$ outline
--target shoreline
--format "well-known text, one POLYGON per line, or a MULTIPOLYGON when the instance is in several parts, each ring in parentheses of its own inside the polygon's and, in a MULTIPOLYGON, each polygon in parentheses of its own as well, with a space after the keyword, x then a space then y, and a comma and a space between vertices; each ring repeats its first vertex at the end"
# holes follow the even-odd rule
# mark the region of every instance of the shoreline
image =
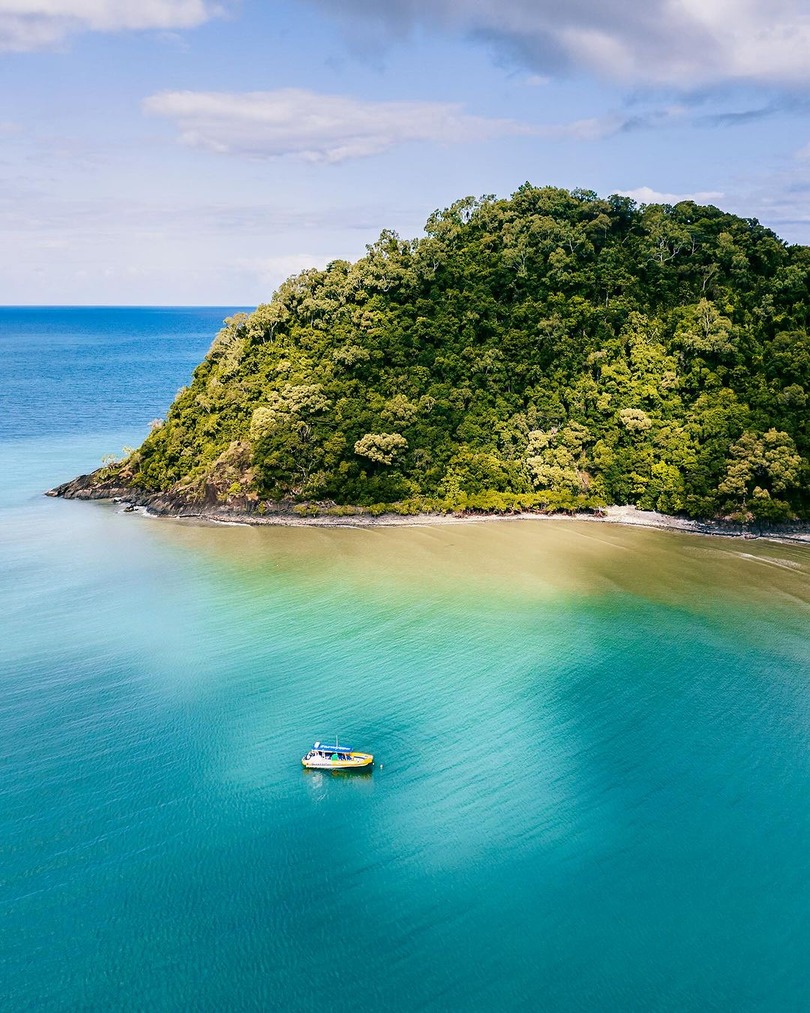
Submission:
POLYGON ((227 526, 335 527, 356 528, 418 526, 438 526, 451 524, 519 520, 572 520, 637 527, 719 537, 774 541, 786 544, 810 545, 810 522, 796 522, 773 527, 752 529, 738 523, 722 520, 698 520, 641 510, 633 506, 619 505, 606 506, 597 513, 545 513, 538 511, 520 511, 512 513, 479 513, 473 512, 401 514, 395 513, 374 515, 361 512, 343 515, 315 514, 297 514, 291 509, 280 507, 262 514, 232 506, 208 504, 193 506, 172 495, 139 493, 123 487, 100 488, 91 482, 91 476, 82 476, 46 492, 47 496, 66 499, 93 500, 121 504, 127 512, 138 512, 149 517, 227 526))
POLYGON ((577 514, 529 512, 502 513, 398 514, 300 517, 286 512, 260 517, 256 515, 203 509, 197 512, 163 513, 143 506, 134 508, 153 519, 184 521, 217 526, 270 527, 378 528, 405 527, 436 527, 449 525, 519 521, 574 521, 651 529, 687 534, 748 540, 763 540, 796 545, 810 545, 810 531, 781 532, 770 529, 752 531, 730 522, 692 520, 626 506, 608 506, 601 515, 584 513, 577 514))

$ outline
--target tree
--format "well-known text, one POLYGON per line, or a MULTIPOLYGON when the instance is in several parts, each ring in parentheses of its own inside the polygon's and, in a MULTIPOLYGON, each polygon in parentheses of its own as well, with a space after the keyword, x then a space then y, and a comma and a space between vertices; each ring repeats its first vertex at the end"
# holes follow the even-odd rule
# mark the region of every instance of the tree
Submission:
POLYGON ((787 503, 774 499, 771 493, 782 493, 799 483, 803 462, 788 434, 771 428, 764 435, 746 431, 731 447, 725 476, 717 490, 726 497, 735 514, 744 519, 758 517, 769 520, 787 519, 793 514, 787 503))
POLYGON ((390 465, 407 449, 408 442, 400 433, 368 433, 354 443, 354 453, 379 464, 390 465))

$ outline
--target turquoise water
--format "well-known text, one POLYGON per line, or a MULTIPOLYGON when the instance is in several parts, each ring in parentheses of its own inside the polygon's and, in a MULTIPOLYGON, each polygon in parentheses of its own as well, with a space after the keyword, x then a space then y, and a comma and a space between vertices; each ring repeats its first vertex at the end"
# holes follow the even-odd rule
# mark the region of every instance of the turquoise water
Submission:
POLYGON ((810 645, 810 549, 560 521, 512 522, 370 530, 212 528, 120 514, 113 506, 47 500, 39 492, 138 440, 200 359, 226 310, 0 311, 0 341, 6 367, 0 452, 0 743, 1 1007, 5 1009, 314 1010, 327 1005, 366 1010, 802 1010, 810 1007, 810 645), (337 734, 379 758, 371 775, 329 776, 302 770, 298 760, 313 739, 337 734))

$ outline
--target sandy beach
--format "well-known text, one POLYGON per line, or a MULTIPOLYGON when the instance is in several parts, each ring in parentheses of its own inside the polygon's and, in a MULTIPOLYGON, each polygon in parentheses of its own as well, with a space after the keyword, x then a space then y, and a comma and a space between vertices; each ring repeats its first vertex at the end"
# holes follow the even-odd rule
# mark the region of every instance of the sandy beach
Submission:
POLYGON ((145 506, 142 511, 149 516, 207 523, 252 526, 322 527, 404 527, 506 522, 519 520, 546 521, 584 521, 592 523, 651 528, 696 534, 748 539, 764 539, 781 542, 810 544, 810 528, 801 524, 785 525, 783 529, 751 530, 741 525, 723 521, 695 520, 662 514, 654 511, 643 511, 631 506, 609 506, 600 514, 577 514, 526 512, 495 514, 468 513, 400 515, 396 514, 337 516, 298 516, 288 513, 258 515, 234 512, 214 507, 168 515, 145 506))
POLYGON ((356 513, 339 514, 330 506, 310 505, 307 512, 298 513, 288 505, 274 505, 263 512, 249 511, 235 504, 190 504, 170 495, 137 493, 124 488, 100 488, 92 483, 91 476, 81 476, 46 492, 48 496, 71 499, 86 499, 113 502, 123 510, 145 514, 151 517, 223 525, 308 527, 370 527, 431 526, 517 520, 575 520, 593 523, 652 528, 686 533, 750 539, 765 539, 789 543, 810 544, 810 524, 800 521, 765 528, 718 519, 692 519, 643 510, 627 505, 606 506, 597 513, 579 513, 575 514, 528 512, 502 513, 427 513, 410 515, 363 512, 359 507, 356 513))

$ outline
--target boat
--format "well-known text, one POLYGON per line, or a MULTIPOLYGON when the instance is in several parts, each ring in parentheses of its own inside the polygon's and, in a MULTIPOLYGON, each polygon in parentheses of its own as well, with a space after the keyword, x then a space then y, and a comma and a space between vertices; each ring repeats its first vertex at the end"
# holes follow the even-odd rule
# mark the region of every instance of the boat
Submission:
POLYGON ((303 757, 301 762, 305 768, 321 770, 345 770, 369 768, 373 763, 374 759, 373 755, 355 751, 350 747, 345 745, 340 745, 336 737, 335 743, 315 742, 309 752, 303 757))

